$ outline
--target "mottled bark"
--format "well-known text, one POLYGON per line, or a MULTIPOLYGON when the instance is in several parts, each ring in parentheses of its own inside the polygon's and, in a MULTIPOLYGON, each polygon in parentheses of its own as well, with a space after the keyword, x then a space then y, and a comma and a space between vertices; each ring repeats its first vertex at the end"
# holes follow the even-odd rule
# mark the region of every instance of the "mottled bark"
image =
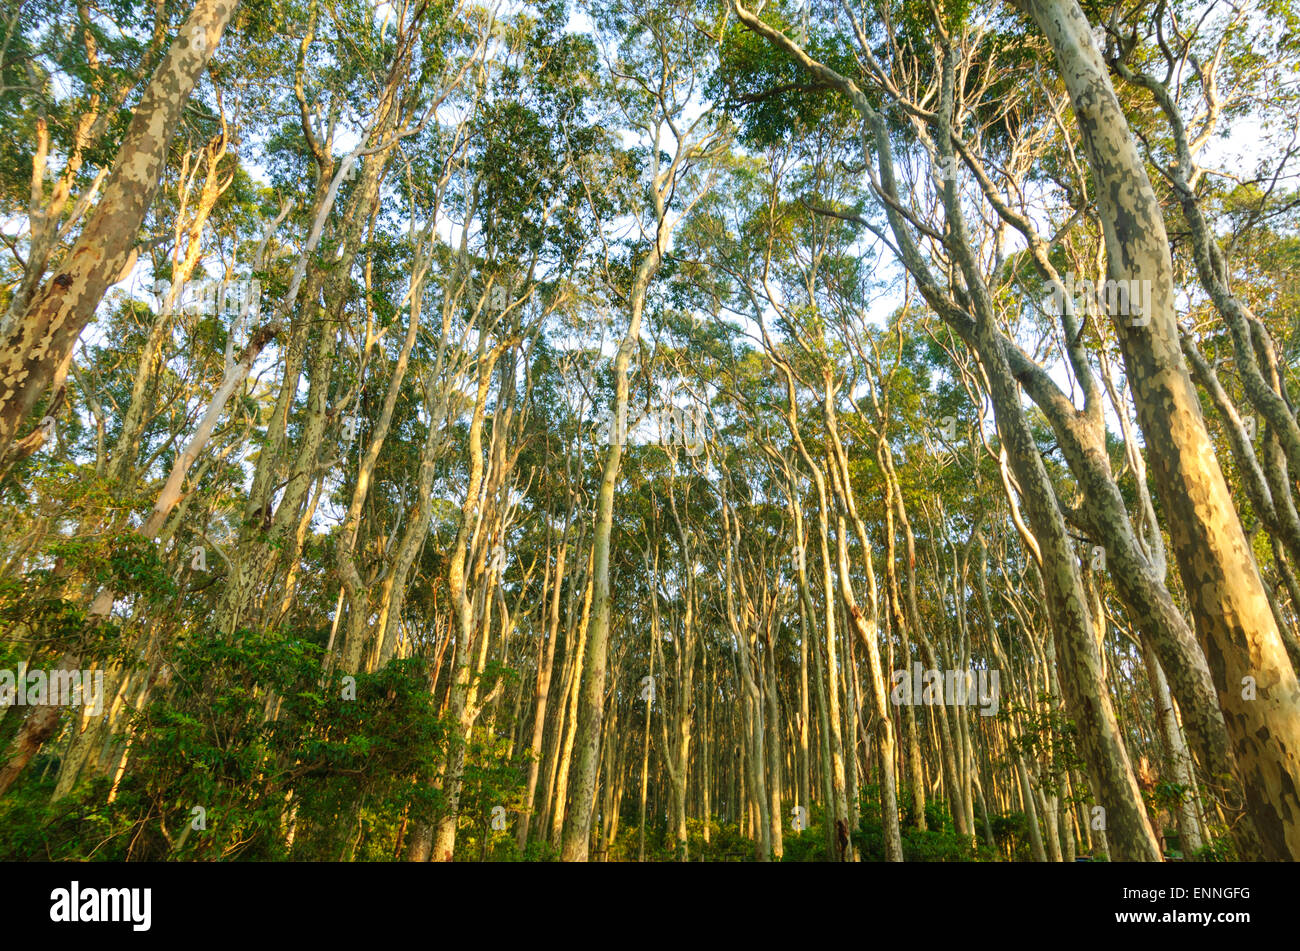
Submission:
POLYGON ((1149 282, 1151 310, 1143 322, 1116 318, 1116 328, 1158 492, 1167 515, 1172 545, 1242 774, 1247 801, 1267 859, 1300 859, 1300 794, 1294 777, 1300 776, 1300 690, 1206 427, 1180 346, 1175 307, 1171 255, 1162 212, 1084 16, 1075 0, 1025 0, 1025 5, 1053 48, 1059 71, 1070 94, 1091 168, 1099 184, 1098 195, 1111 278, 1149 282))
POLYGON ((237 5, 237 0, 198 0, 134 111, 101 198, 63 266, 38 292, 0 347, 0 459, 7 455, 21 425, 36 407, 70 354, 109 286, 118 279, 136 243, 141 223, 159 185, 170 142, 179 124, 181 113, 237 5))

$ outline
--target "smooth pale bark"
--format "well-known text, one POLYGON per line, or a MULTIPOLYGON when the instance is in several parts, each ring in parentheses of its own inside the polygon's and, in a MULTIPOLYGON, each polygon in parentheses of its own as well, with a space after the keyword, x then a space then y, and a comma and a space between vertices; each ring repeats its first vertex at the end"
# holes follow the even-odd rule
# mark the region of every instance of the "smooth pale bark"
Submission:
POLYGON ((1048 862, 1038 821, 1037 808, 1034 801, 1034 795, 1023 759, 1016 757, 1017 777, 1021 796, 1022 810, 1025 815, 1029 831, 1032 853, 1035 861, 1042 863, 1048 862))
MULTIPOLYGON (((1117 60, 1114 68, 1124 78, 1148 90, 1169 123, 1175 161, 1162 169, 1181 208, 1191 241, 1192 255, 1198 279, 1228 329, 1238 374, 1247 398, 1274 432, 1291 469, 1300 471, 1300 426, 1279 382, 1272 381, 1263 369, 1276 360, 1273 342, 1245 300, 1231 290, 1228 258, 1203 211, 1195 189, 1202 172, 1196 168, 1192 146, 1182 114, 1166 82, 1117 60)), ((1220 57, 1216 55, 1213 63, 1197 68, 1207 111, 1196 145, 1202 145, 1213 131, 1224 108, 1218 77, 1220 57)))
MULTIPOLYGON (((591 550, 585 541, 578 547, 586 553, 582 561, 586 569, 570 582, 566 603, 563 642, 565 646, 560 679, 560 686, 551 733, 545 778, 538 809, 539 830, 545 828, 554 830, 555 796, 557 775, 562 754, 568 756, 568 749, 563 742, 573 694, 576 658, 584 644, 591 594, 591 550), (577 602, 582 599, 581 620, 577 619, 577 602)), ((551 830, 549 842, 558 843, 558 832, 551 830)), ((562 822, 562 815, 557 821, 562 822)))
POLYGON ((697 775, 699 798, 699 813, 703 818, 703 840, 706 846, 711 843, 711 829, 713 821, 713 810, 712 784, 714 780, 714 771, 711 767, 711 752, 714 748, 712 741, 712 729, 715 721, 714 704, 716 685, 716 667, 710 669, 707 655, 702 659, 703 671, 702 681, 705 687, 703 707, 704 713, 700 744, 700 769, 697 775))
POLYGON ((1166 679, 1158 661, 1150 652, 1146 652, 1144 659, 1159 731, 1165 751, 1165 769, 1170 781, 1183 787, 1184 796, 1174 811, 1184 857, 1192 855, 1202 847, 1202 839, 1194 802, 1194 773, 1166 679))
MULTIPOLYGON (((552 847, 562 847, 566 816, 570 807, 569 777, 577 735, 582 686, 582 675, 589 637, 592 605, 595 592, 594 545, 588 561, 587 580, 581 614, 576 631, 576 647, 571 659, 566 695, 567 705, 562 717, 564 727, 562 743, 557 743, 557 755, 553 766, 555 773, 550 811, 551 829, 550 839, 552 847)), ((569 642, 573 642, 574 631, 571 627, 569 642)))
POLYGON ((267 597, 281 575, 282 566, 295 562, 301 554, 295 534, 311 499, 311 488, 324 467, 323 456, 336 455, 343 461, 345 440, 326 448, 327 433, 341 431, 343 410, 350 406, 350 397, 333 392, 340 332, 347 324, 353 267, 362 246, 367 226, 379 213, 380 189, 396 144, 416 131, 407 127, 402 98, 412 46, 424 8, 419 7, 415 19, 399 35, 372 115, 357 145, 337 164, 329 154, 329 142, 318 142, 304 104, 301 128, 320 172, 316 189, 317 210, 305 247, 291 275, 288 292, 276 311, 276 329, 291 314, 279 400, 265 431, 230 570, 216 614, 216 627, 230 634, 246 623, 273 623, 276 606, 267 597), (345 177, 351 177, 364 157, 356 182, 331 232, 339 251, 334 259, 325 263, 315 255, 345 177), (303 366, 307 368, 309 388, 292 451, 288 451, 287 426, 303 366), (301 295, 302 307, 292 311, 301 295))
MULTIPOLYGON (((1106 550, 1110 575, 1122 599, 1168 669, 1175 692, 1188 715, 1188 734, 1221 801, 1242 802, 1236 764, 1209 670, 1193 632, 1166 589, 1163 545, 1146 488, 1145 463, 1132 439, 1126 413, 1111 384, 1103 353, 1103 378, 1123 430, 1129 461, 1137 474, 1140 525, 1147 526, 1143 536, 1131 524, 1122 495, 1111 472, 1099 391, 1068 296, 1061 286, 1046 243, 1034 232, 1032 223, 1000 200, 974 160, 968 155, 986 193, 1002 218, 1023 233, 1038 267, 1067 302, 1060 315, 1069 363, 1084 395, 1084 409, 1079 412, 1054 380, 1014 344, 1007 340, 1006 350, 1014 375, 1046 415, 1069 466, 1083 490, 1079 506, 1070 516, 1106 550)), ((1241 854, 1258 854, 1260 848, 1253 822, 1236 806, 1229 826, 1241 854)), ((959 326, 959 331, 969 342, 974 330, 959 326)))
MULTIPOLYGON (((792 518, 795 544, 794 565, 799 598, 802 640, 805 647, 803 655, 812 654, 814 669, 814 683, 818 721, 819 774, 822 781, 821 798, 824 808, 833 809, 837 801, 834 792, 830 728, 817 617, 809 583, 807 566, 808 550, 802 511, 794 479, 789 467, 784 466, 787 506, 792 518)), ((824 822, 824 829, 828 858, 835 854, 836 831, 832 822, 824 822)), ((803 806, 811 813, 812 802, 811 791, 812 780, 809 774, 807 781, 809 788, 803 806)), ((802 676, 807 676, 806 666, 802 676)))
MULTIPOLYGON (((630 320, 615 357, 613 370, 615 391, 609 424, 609 433, 597 501, 593 558, 594 600, 586 654, 582 671, 577 743, 578 759, 573 781, 574 808, 565 827, 562 854, 564 861, 586 861, 589 847, 591 805, 594 800, 602 721, 611 612, 609 566, 614 496, 620 468, 628 406, 628 367, 640 336, 641 319, 650 282, 658 270, 668 246, 670 227, 657 174, 653 191, 658 215, 652 250, 643 256, 637 267, 630 292, 630 320)), ((672 180, 675 168, 664 172, 672 180)))
POLYGON ((1236 464, 1238 481, 1256 515, 1263 521, 1270 534, 1284 545, 1293 558, 1300 554, 1300 523, 1289 491, 1281 492, 1281 498, 1275 499, 1270 482, 1260 458, 1247 435, 1243 418, 1222 385, 1215 370, 1201 353, 1190 335, 1181 335, 1182 348, 1194 380, 1209 396, 1217 412, 1236 464))
POLYGON ((725 557, 725 577, 728 621, 744 693, 741 702, 745 771, 749 793, 747 802, 757 821, 750 826, 758 829, 754 836, 756 859, 761 862, 771 861, 773 852, 772 821, 767 786, 765 746, 766 736, 762 695, 754 673, 751 652, 756 645, 758 616, 744 586, 741 567, 735 564, 733 549, 738 552, 741 538, 739 520, 724 498, 722 508, 725 535, 728 540, 725 557))
MULTIPOLYGON (((892 632, 898 639, 901 662, 895 669, 910 670, 912 661, 910 642, 896 566, 895 521, 895 493, 902 493, 892 472, 892 462, 885 459, 890 453, 887 442, 882 437, 877 443, 877 460, 886 478, 886 489, 889 494, 884 505, 885 524, 887 601, 892 632)), ((912 799, 913 823, 918 830, 924 831, 928 828, 925 812, 925 791, 915 704, 903 704, 902 719, 908 780, 912 799)))
MULTIPOLYGON (((647 796, 649 773, 649 747, 652 706, 651 692, 646 690, 645 695, 643 742, 640 776, 638 853, 638 861, 645 861, 645 836, 647 796)), ((652 651, 650 657, 650 676, 653 683, 656 656, 657 652, 652 651)))
MULTIPOLYGON (((826 733, 829 755, 824 762, 829 779, 829 794, 825 802, 831 810, 827 827, 829 853, 837 861, 853 861, 844 748, 839 661, 837 648, 834 567, 829 545, 829 494, 824 473, 808 450, 800 434, 794 374, 788 362, 781 357, 764 329, 764 341, 769 355, 785 378, 787 400, 783 420, 805 465, 812 477, 817 494, 818 542, 822 565, 825 677, 818 671, 818 689, 825 689, 826 708, 823 724, 826 733)), ((803 546, 800 560, 801 591, 807 587, 804 575, 808 549, 803 546)), ((768 289, 769 300, 779 299, 768 289)), ((812 601, 809 597, 805 602, 806 610, 812 601)))
MULTIPOLYGON (((669 511, 673 518, 681 553, 682 587, 682 613, 680 630, 674 644, 675 687, 672 707, 673 731, 671 743, 665 735, 666 760, 672 791, 673 827, 679 861, 689 861, 689 844, 687 824, 687 800, 695 703, 695 660, 698 637, 696 627, 696 565, 695 552, 678 510, 675 487, 669 479, 669 511)), ((656 650, 662 652, 662 641, 656 638, 656 650)), ((657 604, 657 593, 652 593, 652 603, 657 604)))
POLYGON ((801 607, 800 614, 799 693, 799 707, 797 727, 797 735, 799 762, 799 792, 797 805, 801 806, 806 812, 811 807, 812 797, 810 742, 810 699, 808 666, 809 662, 809 620, 803 609, 805 601, 802 587, 799 594, 801 607))
POLYGON ((903 861, 897 801, 896 754, 895 736, 878 641, 878 595, 872 559, 872 548, 863 522, 858 513, 850 480, 848 459, 839 435, 833 400, 833 389, 828 378, 823 395, 823 413, 828 435, 828 466, 832 474, 832 486, 853 521, 856 535, 863 552, 863 565, 867 578, 867 611, 863 611, 857 604, 849 574, 846 525, 843 516, 839 517, 837 528, 837 550, 841 597, 859 641, 867 651, 868 675, 870 681, 881 770, 880 796, 885 856, 887 861, 903 861))
MULTIPOLYGON (((349 600, 343 652, 343 672, 352 676, 362 669, 362 656, 367 645, 363 631, 371 615, 371 598, 355 560, 355 551, 361 525, 362 509, 368 497, 370 486, 380 454, 386 440, 420 326, 423 300, 423 282, 427 266, 422 243, 405 301, 410 304, 407 332, 392 368, 380 412, 370 427, 370 438, 359 464, 351 498, 335 553, 336 569, 349 600)), ((428 230, 421 241, 428 241, 428 230)), ((378 633, 382 643, 382 628, 378 633)))
POLYGON ((509 345, 500 344, 481 357, 478 371, 477 392, 468 432, 468 481, 458 532, 448 557, 448 586, 457 626, 450 709, 455 729, 442 782, 443 793, 447 800, 447 810, 438 822, 433 849, 433 860, 451 862, 454 853, 467 745, 474 725, 487 700, 479 703, 476 673, 483 668, 481 661, 475 665, 471 652, 476 644, 485 649, 488 632, 485 614, 487 597, 470 597, 469 576, 472 567, 476 578, 482 586, 492 583, 481 574, 484 555, 479 527, 485 517, 480 496, 485 467, 482 439, 489 387, 495 365, 509 345))
MULTIPOLYGON (((928 669, 942 669, 937 653, 924 628, 918 601, 917 556, 914 536, 903 495, 890 456, 884 457, 888 479, 894 484, 893 505, 902 528, 905 547, 907 616, 911 631, 916 637, 928 669)), ((942 774, 946 779, 950 798, 957 788, 957 769, 947 706, 928 707, 932 721, 937 721, 940 734, 940 753, 942 774)), ((953 809, 953 817, 958 834, 968 835, 964 811, 953 809)))
MULTIPOLYGON (((45 185, 53 170, 49 163, 50 133, 48 116, 41 110, 37 116, 28 208, 29 242, 21 276, 0 324, 0 339, 6 339, 27 309, 63 239, 90 208, 110 172, 111 166, 101 166, 89 185, 85 187, 65 217, 68 200, 90 153, 103 143, 104 137, 118 118, 126 102, 142 82, 146 81, 168 46, 167 21, 172 11, 154 6, 153 16, 133 25, 138 29, 137 37, 147 37, 147 45, 137 71, 115 75, 118 64, 102 57, 95 34, 89 30, 77 31, 86 52, 86 63, 94 77, 89 98, 77 121, 63 166, 47 196, 45 185)), ((13 29, 21 7, 11 5, 15 11, 6 29, 13 29)), ((48 96, 52 91, 48 86, 40 91, 48 96)), ((78 7, 78 14, 84 16, 87 8, 78 7)))
POLYGON ((774 860, 780 861, 784 855, 784 845, 781 770, 781 721, 778 707, 776 671, 776 635, 773 629, 776 613, 769 612, 766 634, 766 648, 763 659, 764 687, 767 735, 766 739, 768 780, 770 835, 774 860))
MULTIPOLYGON (((214 620, 218 629, 231 634, 261 606, 258 595, 275 582, 277 564, 297 551, 293 540, 319 469, 324 440, 334 420, 330 405, 338 326, 343 322, 351 271, 360 246, 364 222, 376 213, 380 184, 392 142, 366 150, 362 142, 341 163, 327 186, 319 187, 313 223, 304 248, 291 275, 288 290, 264 330, 278 335, 301 297, 302 303, 294 323, 315 326, 309 369, 310 385, 299 439, 277 504, 272 505, 273 485, 259 491, 259 483, 265 474, 274 472, 285 444, 274 437, 284 424, 274 412, 266 434, 267 446, 261 450, 237 543, 232 548, 232 563, 214 620), (380 157, 365 164, 334 232, 342 251, 329 268, 320 266, 314 253, 320 244, 343 181, 365 151, 380 157), (327 306, 321 307, 319 297, 323 294, 327 306)), ((297 391, 299 371, 288 369, 295 362, 290 352, 282 388, 297 391)), ((383 110, 377 122, 387 122, 393 115, 383 110)))
MULTIPOLYGON (((1161 849, 1150 826, 1103 679, 1093 617, 1089 611, 1072 545, 1045 468, 1022 406, 1008 357, 1006 342, 994 322, 995 309, 972 250, 954 179, 945 182, 944 199, 952 239, 947 244, 960 265, 974 309, 975 326, 971 341, 987 376, 998 429, 1018 481, 1033 533, 1040 547, 1047 607, 1052 621, 1067 706, 1079 729, 1080 744, 1117 846, 1118 859, 1159 861, 1161 849)), ((948 120, 954 81, 949 50, 945 62, 939 130, 941 154, 953 158, 948 120)), ((909 233, 904 255, 933 307, 946 304, 924 271, 925 267, 909 233)), ((871 120, 878 148, 882 183, 889 194, 894 194, 892 159, 879 114, 871 120)), ((890 211, 891 226, 902 243, 907 226, 896 211, 890 211)), ((950 304, 941 311, 950 321, 956 317, 950 304)), ((1060 846, 1053 827, 1050 846, 1060 846)))
POLYGON ((548 621, 544 646, 539 646, 539 652, 532 735, 527 751, 529 766, 524 810, 518 822, 516 843, 521 852, 526 846, 532 817, 542 757, 546 718, 559 624, 560 598, 563 583, 572 514, 570 507, 557 549, 548 610, 548 621))

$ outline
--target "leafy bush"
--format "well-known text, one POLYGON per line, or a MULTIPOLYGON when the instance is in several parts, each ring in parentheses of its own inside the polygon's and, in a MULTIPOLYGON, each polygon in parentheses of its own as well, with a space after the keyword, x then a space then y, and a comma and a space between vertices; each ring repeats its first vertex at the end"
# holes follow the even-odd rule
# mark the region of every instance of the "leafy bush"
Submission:
POLYGON ((323 674, 320 647, 292 633, 242 631, 233 637, 191 638, 175 648, 150 701, 132 720, 117 744, 132 742, 133 767, 109 802, 109 781, 99 779, 83 784, 62 800, 50 802, 56 753, 39 756, 13 794, 0 801, 0 859, 297 859, 396 859, 401 829, 416 821, 434 821, 442 810, 441 798, 429 781, 446 748, 446 733, 428 689, 427 673, 420 659, 401 660, 372 675, 358 675, 346 691, 341 676, 323 674))

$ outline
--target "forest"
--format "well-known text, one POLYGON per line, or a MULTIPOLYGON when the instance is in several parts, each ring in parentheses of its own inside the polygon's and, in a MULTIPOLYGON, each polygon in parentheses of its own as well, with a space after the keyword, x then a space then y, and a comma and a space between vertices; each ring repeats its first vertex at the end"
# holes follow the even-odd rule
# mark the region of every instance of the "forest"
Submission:
POLYGON ((145 0, 7 0, 0 12, 0 862, 1282 862, 1300 859, 1300 13, 1288 0, 145 0))

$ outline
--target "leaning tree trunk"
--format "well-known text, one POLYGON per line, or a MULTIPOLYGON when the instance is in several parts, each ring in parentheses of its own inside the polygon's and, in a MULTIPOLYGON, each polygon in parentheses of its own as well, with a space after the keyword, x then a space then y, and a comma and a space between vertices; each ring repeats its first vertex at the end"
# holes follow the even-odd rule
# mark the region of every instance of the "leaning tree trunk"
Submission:
POLYGON ((1157 489, 1168 518, 1171 541, 1236 752, 1248 803, 1268 859, 1300 859, 1300 794, 1295 779, 1300 773, 1300 689, 1201 413, 1200 404, 1181 351, 1176 318, 1170 245, 1160 206, 1099 53, 1092 42, 1089 25, 1076 0, 1022 0, 1050 43, 1079 121, 1078 126, 1095 176, 1111 278, 1149 282, 1151 311, 1139 320, 1114 321, 1157 489))
POLYGON ((0 348, 0 460, 7 455, 18 430, 65 367, 80 336, 106 292, 130 262, 144 216, 156 192, 181 113, 237 5, 237 0, 199 0, 145 91, 125 135, 100 201, 61 270, 42 287, 0 348))

